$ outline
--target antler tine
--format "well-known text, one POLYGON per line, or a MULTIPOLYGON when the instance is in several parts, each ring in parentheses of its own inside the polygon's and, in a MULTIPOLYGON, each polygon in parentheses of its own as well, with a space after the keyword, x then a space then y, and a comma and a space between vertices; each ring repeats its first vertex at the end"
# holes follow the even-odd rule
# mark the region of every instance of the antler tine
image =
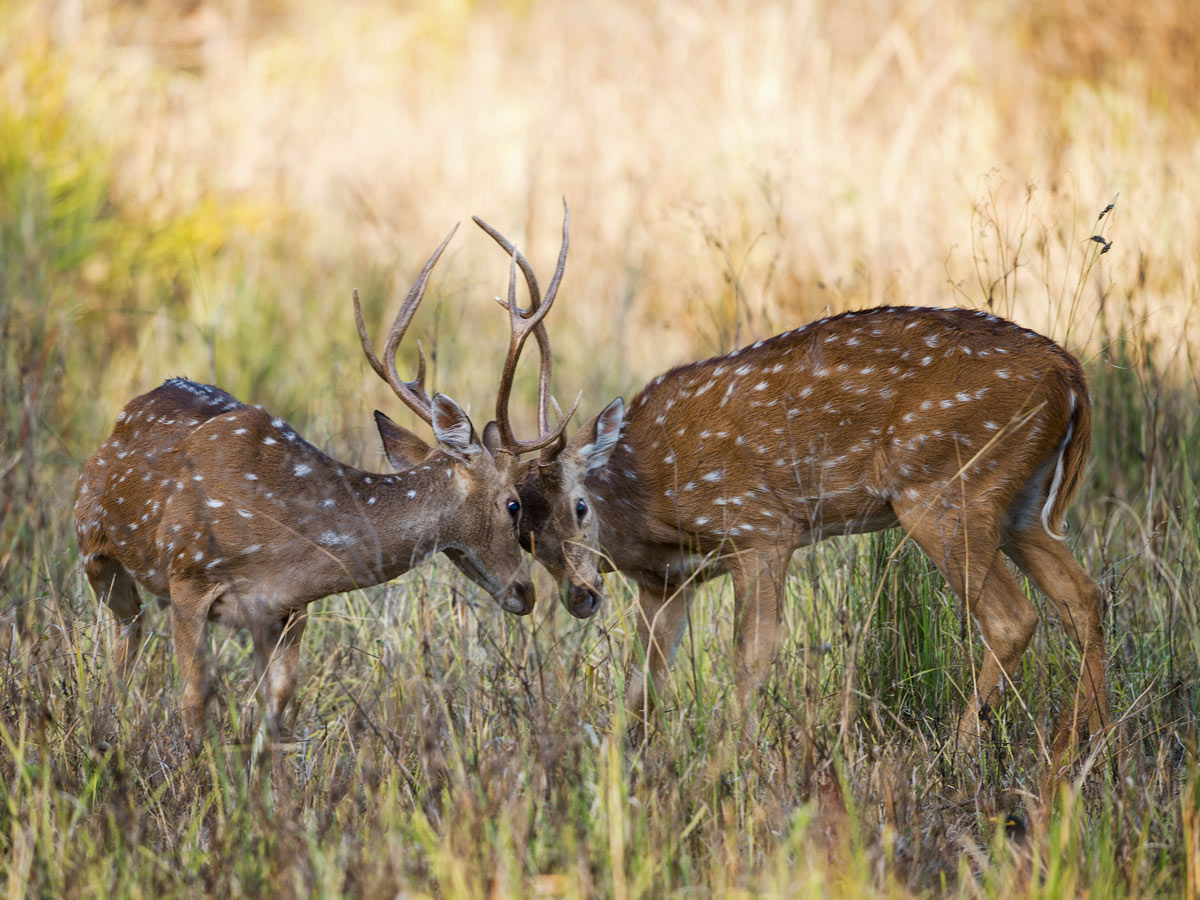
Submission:
POLYGON ((569 208, 565 196, 562 199, 564 210, 564 214, 562 230, 562 242, 555 272, 545 297, 545 306, 547 310, 553 303, 564 273, 569 243, 569 208))
MULTIPOLYGON (((510 335, 510 342, 497 391, 496 404, 496 419, 503 447, 513 449, 518 443, 513 433, 508 414, 508 402, 522 343, 515 328, 510 335)), ((505 307, 509 315, 510 323, 515 314, 515 253, 510 261, 510 275, 507 295, 508 299, 505 307)))
POLYGON ((372 368, 380 378, 387 381, 387 376, 383 366, 376 355, 367 333, 361 309, 358 291, 354 289, 352 293, 356 324, 361 346, 372 368))
MULTIPOLYGON (((495 229, 476 216, 472 219, 511 256, 507 301, 499 301, 508 310, 511 332, 509 349, 497 394, 496 417, 504 445, 517 454, 546 448, 559 441, 574 409, 560 420, 557 427, 551 431, 549 416, 552 358, 550 341, 543 321, 554 295, 549 294, 543 304, 535 274, 527 260, 514 245, 495 229), (525 342, 532 330, 539 349, 538 440, 520 441, 513 433, 508 413, 508 404, 517 364, 525 342), (516 266, 520 267, 530 293, 530 307, 528 311, 521 310, 516 301, 516 266)), ((560 281, 565 264, 566 246, 564 241, 555 275, 554 291, 560 281)))
POLYGON ((527 283, 531 299, 530 312, 537 309, 541 302, 541 295, 536 276, 530 264, 515 246, 505 237, 491 226, 477 216, 472 216, 473 221, 504 249, 511 256, 515 256, 517 263, 520 267, 527 283))
POLYGON ((526 447, 526 443, 516 438, 511 426, 508 409, 512 385, 521 351, 528 332, 519 327, 520 312, 516 302, 516 270, 518 253, 511 250, 510 271, 506 306, 510 321, 510 342, 500 382, 497 389, 496 408, 496 419, 503 446, 518 455, 534 448, 526 447))
POLYGON ((457 230, 457 223, 426 262, 418 278, 409 291, 388 333, 385 346, 382 365, 375 355, 367 337, 356 292, 355 297, 356 322, 364 350, 372 367, 406 405, 425 422, 432 426, 432 403, 425 389, 426 360, 422 349, 418 341, 418 371, 414 381, 405 381, 397 374, 396 355, 400 344, 413 317, 423 298, 424 292, 433 269, 457 230))
MULTIPOLYGON (((565 266, 569 243, 569 209, 565 196, 562 199, 564 210, 562 233, 563 237, 555 272, 542 304, 541 315, 535 327, 535 334, 539 347, 540 360, 542 364, 539 383, 538 405, 539 429, 544 433, 549 431, 550 380, 551 370, 551 353, 549 339, 542 321, 554 301, 565 270, 565 266)), ((563 421, 569 420, 574 411, 575 406, 563 421)), ((562 433, 561 426, 557 432, 562 433)))

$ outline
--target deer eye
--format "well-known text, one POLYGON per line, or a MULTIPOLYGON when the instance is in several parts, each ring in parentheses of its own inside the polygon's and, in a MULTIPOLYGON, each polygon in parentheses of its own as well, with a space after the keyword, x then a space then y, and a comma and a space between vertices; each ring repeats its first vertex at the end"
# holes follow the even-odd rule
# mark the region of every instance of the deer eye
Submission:
POLYGON ((586 503, 583 499, 578 499, 576 504, 575 511, 578 518, 581 522, 588 512, 588 507, 586 503))
POLYGON ((521 506, 518 500, 514 499, 510 499, 506 505, 507 510, 510 516, 515 522, 518 518, 521 510, 521 506))

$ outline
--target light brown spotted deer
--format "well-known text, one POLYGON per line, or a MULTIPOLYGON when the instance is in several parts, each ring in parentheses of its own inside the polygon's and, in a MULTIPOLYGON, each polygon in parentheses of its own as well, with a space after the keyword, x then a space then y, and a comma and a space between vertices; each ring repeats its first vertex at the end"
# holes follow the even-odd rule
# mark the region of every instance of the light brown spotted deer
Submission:
MULTIPOLYGON (((973 699, 959 721, 959 737, 975 743, 984 717, 1015 672, 1039 618, 1001 557, 1005 553, 1054 602, 1083 659, 1075 700, 1061 720, 1056 743, 1062 747, 1086 726, 1099 731, 1108 721, 1101 591, 1064 544, 1065 510, 1080 485, 1090 445, 1091 413, 1087 385, 1079 361, 1049 339, 982 311, 888 307, 830 317, 713 359, 682 366, 656 378, 625 408, 618 397, 571 442, 550 444, 539 461, 523 463, 518 483, 524 508, 520 540, 556 576, 578 584, 601 560, 639 584, 638 636, 645 655, 635 655, 627 683, 627 704, 643 725, 683 633, 688 605, 699 582, 727 573, 734 581, 736 677, 739 703, 745 708, 766 676, 780 641, 780 609, 789 559, 794 550, 830 536, 902 527, 935 564, 978 622, 986 648, 973 699)), ((518 258, 537 308, 537 286, 526 261, 518 258)), ((577 616, 591 615, 596 604, 567 604, 577 616)), ((566 219, 556 287, 566 260, 566 219)), ((515 249, 489 229, 509 254, 515 249)))
POLYGON ((204 645, 207 621, 250 628, 266 723, 273 740, 280 732, 283 711, 294 691, 307 605, 327 595, 389 581, 439 550, 511 613, 528 614, 535 599, 516 537, 520 506, 515 486, 516 456, 500 449, 496 425, 490 422, 480 440, 466 414, 446 395, 425 393, 423 354, 415 381, 402 381, 394 358, 449 235, 431 256, 403 304, 388 335, 382 364, 369 343, 355 293, 355 313, 361 342, 372 367, 410 409, 432 427, 438 445, 433 448, 376 412, 394 474, 372 474, 331 458, 261 408, 244 405, 220 389, 177 378, 127 404, 110 437, 85 466, 76 491, 76 529, 83 562, 92 587, 118 620, 117 669, 126 674, 140 643, 142 624, 138 585, 171 604, 173 645, 181 679, 184 729, 194 749, 202 735, 208 693, 204 645))

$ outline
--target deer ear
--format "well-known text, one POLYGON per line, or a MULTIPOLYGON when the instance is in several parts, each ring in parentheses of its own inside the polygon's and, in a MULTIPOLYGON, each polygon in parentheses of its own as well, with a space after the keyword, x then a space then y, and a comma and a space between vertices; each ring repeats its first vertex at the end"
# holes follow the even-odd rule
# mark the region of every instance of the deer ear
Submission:
POLYGON ((624 420, 624 403, 622 397, 617 397, 607 407, 577 433, 569 445, 569 450, 578 455, 584 463, 588 473, 601 468, 607 463, 618 441, 624 420))
POLYGON ((374 414, 378 430, 383 444, 385 454, 392 467, 398 471, 403 471, 413 468, 428 455, 431 449, 421 438, 395 423, 381 411, 376 410, 374 414))
POLYGON ((438 393, 433 396, 432 409, 432 426, 440 449, 463 462, 471 463, 483 448, 466 413, 451 399, 444 394, 438 393))
POLYGON ((484 428, 482 438, 483 445, 495 459, 498 452, 503 449, 498 423, 494 420, 487 422, 484 428))

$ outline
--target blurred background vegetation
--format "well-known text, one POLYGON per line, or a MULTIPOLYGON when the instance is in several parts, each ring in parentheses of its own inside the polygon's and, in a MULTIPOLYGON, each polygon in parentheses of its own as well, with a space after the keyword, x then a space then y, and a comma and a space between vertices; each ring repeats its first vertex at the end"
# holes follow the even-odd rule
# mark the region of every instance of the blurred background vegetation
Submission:
MULTIPOLYGON (((288 418, 316 443, 345 458, 383 468, 369 410, 412 420, 364 363, 354 331, 349 291, 359 288, 373 335, 380 335, 424 259, 455 222, 463 222, 412 331, 433 351, 431 382, 488 419, 506 339, 505 317, 488 299, 505 289, 506 257, 468 221, 476 213, 513 238, 548 281, 558 247, 562 196, 572 205, 572 243, 564 286, 550 322, 560 400, 584 391, 584 415, 670 366, 749 342, 827 313, 885 303, 985 306, 1059 339, 1088 363, 1098 413, 1081 557, 1125 605, 1114 614, 1117 698, 1162 697, 1148 715, 1156 735, 1195 718, 1196 647, 1197 482, 1200 274, 1200 16, 1189 0, 985 0, 811 0, 807 2, 440 0, 427 3, 318 0, 0 0, 0 581, 14 610, 66 608, 93 615, 75 568, 69 504, 77 473, 127 399, 179 374, 214 383, 288 418), (1089 238, 1098 230, 1114 243, 1105 255, 1089 238)), ((858 688, 898 708, 916 696, 955 705, 939 670, 961 638, 953 600, 934 611, 894 581, 897 602, 858 688)), ((841 563, 888 550, 865 542, 826 553, 834 610, 854 609, 841 563)), ((936 591, 925 563, 904 557, 904 583, 923 598, 936 591)), ((1182 871, 1178 845, 1129 837, 1142 862, 1169 846, 1172 877, 1182 871)), ((1142 826, 1119 815, 1100 837, 1102 856, 1142 826)), ((1183 810, 1192 870, 1200 871, 1196 802, 1183 810)), ((533 363, 526 363, 519 420, 532 424, 533 363)), ((1170 798, 1153 828, 1179 832, 1179 805, 1170 798)), ((1052 683, 1073 664, 1055 659, 1052 683)))
MULTIPOLYGON (((1146 327, 1173 362, 1195 311, 1198 256, 1200 20, 1188 3, 865 2, 823 3, 252 2, 240 0, 10 2, 0 5, 0 284, 3 321, 6 479, 18 479, 44 447, 76 460, 94 445, 123 401, 175 373, 210 381, 301 421, 324 416, 348 452, 371 441, 367 405, 396 406, 362 363, 350 320, 349 289, 363 290, 371 324, 379 330, 422 260, 453 223, 477 213, 513 237, 547 275, 556 249, 561 195, 572 204, 574 237, 562 301, 552 320, 560 396, 584 390, 586 411, 667 366, 752 340, 829 311, 887 303, 992 305, 1096 358, 1119 327, 1146 327), (1097 211, 1119 195, 1116 249, 1095 268, 1067 322, 1061 303, 1097 211), (1004 256, 1021 235, 1020 258, 1004 256)), ((487 300, 504 289, 504 257, 473 227, 458 235, 415 330, 438 353, 434 382, 485 416, 490 407, 505 322, 487 300)))

